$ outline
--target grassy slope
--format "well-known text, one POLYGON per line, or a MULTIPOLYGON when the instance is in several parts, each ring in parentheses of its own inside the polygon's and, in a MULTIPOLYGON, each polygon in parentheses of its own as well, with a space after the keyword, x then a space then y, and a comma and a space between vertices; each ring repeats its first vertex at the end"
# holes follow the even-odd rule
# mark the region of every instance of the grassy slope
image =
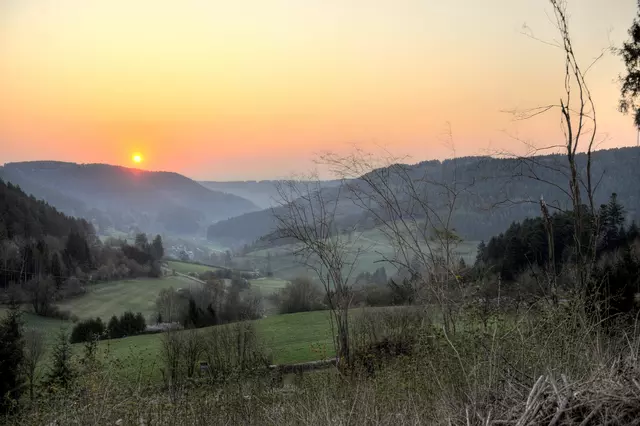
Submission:
MULTIPOLYGON (((331 338, 331 330, 328 311, 309 312, 274 316, 255 321, 256 328, 262 341, 272 355, 274 363, 296 363, 326 358, 334 353, 331 338)), ((159 380, 161 376, 161 356, 162 334, 151 334, 118 339, 100 341, 100 351, 106 358, 117 366, 112 372, 115 376, 136 381, 139 376, 144 379, 159 380)), ((36 327, 44 331, 47 341, 47 346, 51 347, 61 327, 73 325, 69 322, 39 317, 26 313, 24 317, 26 325, 36 327)), ((82 353, 83 344, 73 345, 76 354, 82 353)), ((210 328, 204 328, 197 330, 205 339, 210 328)))
POLYGON ((119 315, 128 310, 135 312, 142 312, 147 318, 153 314, 155 301, 160 290, 171 287, 176 288, 184 288, 196 284, 187 278, 178 276, 169 276, 157 279, 137 279, 117 281, 91 285, 85 295, 62 301, 57 305, 63 310, 68 310, 82 319, 99 316, 106 322, 113 315, 119 315))
POLYGON ((168 268, 180 273, 187 274, 193 272, 200 274, 209 271, 214 271, 220 269, 215 267, 211 266, 197 264, 178 261, 167 261, 168 268))
POLYGON ((288 283, 288 281, 277 278, 259 278, 257 279, 253 279, 249 281, 252 287, 259 290, 263 296, 267 296, 285 287, 288 283))
MULTIPOLYGON (((388 276, 393 274, 394 268, 388 263, 381 261, 386 257, 392 258, 395 250, 388 243, 388 239, 380 229, 372 229, 359 233, 353 233, 351 249, 354 253, 358 250, 358 258, 353 273, 354 277, 363 272, 373 272, 382 266, 386 268, 388 276)), ((311 276, 315 274, 299 263, 292 253, 294 246, 290 245, 258 250, 251 252, 246 256, 237 258, 241 261, 252 261, 259 267, 266 267, 267 252, 271 254, 271 263, 274 274, 279 277, 289 279, 302 275, 311 276)), ((477 250, 478 241, 462 241, 455 250, 456 254, 462 257, 469 266, 474 263, 477 250)))
MULTIPOLYGON (((328 311, 309 312, 274 316, 255 321, 256 327, 261 339, 272 355, 274 363, 294 363, 322 359, 334 353, 331 338, 331 330, 328 311)), ((156 380, 161 379, 161 356, 162 334, 152 334, 104 341, 100 343, 100 348, 109 360, 119 363, 121 367, 113 373, 119 376, 133 379, 139 376, 156 380)), ((210 328, 204 328, 197 330, 205 339, 210 328)), ((82 345, 75 345, 79 350, 82 345)))
MULTIPOLYGON (((24 312, 22 317, 25 328, 33 328, 43 331, 47 344, 48 344, 54 341, 56 335, 61 328, 70 329, 73 324, 69 321, 65 321, 51 318, 42 317, 29 312, 24 312)), ((8 310, 5 306, 0 306, 0 318, 3 318, 8 310)))

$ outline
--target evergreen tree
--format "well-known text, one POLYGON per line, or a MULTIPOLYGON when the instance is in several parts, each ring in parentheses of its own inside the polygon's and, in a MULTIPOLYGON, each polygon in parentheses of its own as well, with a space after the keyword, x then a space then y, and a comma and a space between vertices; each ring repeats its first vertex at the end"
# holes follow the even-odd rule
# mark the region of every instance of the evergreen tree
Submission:
POLYGON ((149 245, 147 235, 144 233, 138 233, 135 238, 135 246, 141 250, 143 251, 147 251, 149 245))
POLYGON ((110 320, 107 327, 107 331, 110 338, 117 338, 122 337, 123 334, 118 317, 115 315, 113 315, 110 320))
POLYGON ((144 317, 141 312, 138 312, 135 316, 135 328, 136 334, 138 334, 144 332, 146 328, 146 321, 144 317))
POLYGON ((76 374, 72 362, 72 348, 65 330, 61 329, 58 334, 58 339, 52 353, 52 366, 45 382, 51 390, 59 387, 63 389, 67 389, 71 386, 76 374))
POLYGON ((624 225, 625 217, 625 213, 624 208, 618 201, 616 193, 612 193, 609 202, 606 207, 607 219, 607 224, 613 228, 618 229, 624 225))
POLYGON ((156 260, 158 260, 162 259, 164 255, 164 251, 162 239, 160 235, 156 235, 156 236, 153 241, 151 247, 151 253, 152 257, 156 260))
POLYGON ((623 59, 626 69, 626 74, 622 79, 620 110, 625 114, 631 112, 634 117, 634 124, 640 131, 640 108, 637 103, 640 92, 640 9, 628 32, 630 39, 624 43, 623 47, 619 52, 623 59))
POLYGON ((13 405, 13 403, 19 399, 21 386, 23 382, 21 371, 24 360, 24 343, 21 314, 18 303, 12 303, 10 309, 4 318, 0 322, 0 413, 5 413, 9 411, 13 405))
POLYGON ((627 241, 632 242, 639 238, 640 236, 640 231, 635 221, 632 221, 632 222, 628 229, 626 234, 627 236, 627 241))
POLYGON ((198 327, 199 323, 200 314, 194 299, 190 297, 188 305, 188 314, 184 324, 185 328, 190 326, 194 327, 198 327))
POLYGON ((381 266, 381 268, 376 269, 371 278, 372 282, 378 285, 386 285, 388 280, 388 279, 385 268, 381 266))
POLYGON ((268 277, 272 277, 273 275, 271 260, 271 254, 269 250, 267 253, 267 259, 266 276, 268 277))
POLYGON ((230 251, 228 250, 226 250, 224 256, 224 266, 228 267, 232 267, 233 265, 232 259, 232 255, 230 251))
POLYGON ((65 256, 67 264, 67 268, 70 270, 74 270, 77 265, 84 269, 91 267, 92 263, 90 250, 87 242, 84 236, 76 232, 71 232, 68 237, 65 248, 65 256))
POLYGON ((484 260, 486 248, 486 245, 483 239, 479 244, 477 248, 477 251, 475 263, 477 265, 481 265, 484 260))
POLYGON ((50 273, 55 282, 56 288, 59 291, 64 281, 63 273, 62 269, 62 265, 59 254, 56 252, 54 252, 51 258, 50 273))

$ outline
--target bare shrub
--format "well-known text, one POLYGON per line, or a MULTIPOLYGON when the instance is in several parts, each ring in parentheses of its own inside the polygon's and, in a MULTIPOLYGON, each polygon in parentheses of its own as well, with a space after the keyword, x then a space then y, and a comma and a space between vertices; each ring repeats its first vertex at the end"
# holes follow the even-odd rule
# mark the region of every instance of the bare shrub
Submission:
POLYGON ((194 329, 183 332, 184 355, 185 371, 186 377, 190 378, 194 376, 195 372, 196 364, 198 361, 204 350, 204 342, 201 335, 194 329))
POLYGON ((24 333, 24 347, 23 351, 24 357, 22 367, 25 375, 27 379, 27 383, 29 387, 29 395, 31 400, 34 401, 34 387, 40 376, 37 369, 41 359, 45 351, 44 335, 42 331, 32 328, 27 328, 24 333))
POLYGON ((271 358, 258 338, 254 324, 250 322, 241 322, 223 326, 219 326, 211 328, 207 337, 207 344, 205 355, 209 368, 210 378, 215 381, 223 381, 232 377, 248 375, 271 364, 271 358))
POLYGON ((296 277, 287 286, 278 293, 278 309, 281 314, 300 312, 305 312, 323 309, 322 298, 322 293, 308 277, 296 277))
POLYGON ((181 369, 181 364, 184 357, 185 348, 183 335, 181 332, 174 330, 170 330, 162 334, 161 358, 164 365, 162 372, 165 381, 169 387, 174 387, 182 380, 181 369))

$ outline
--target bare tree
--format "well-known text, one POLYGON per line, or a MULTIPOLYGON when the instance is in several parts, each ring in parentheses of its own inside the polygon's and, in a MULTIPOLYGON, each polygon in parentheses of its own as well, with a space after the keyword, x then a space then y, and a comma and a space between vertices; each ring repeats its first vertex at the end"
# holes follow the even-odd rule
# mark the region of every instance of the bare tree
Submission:
MULTIPOLYGON (((393 249, 391 257, 386 250, 376 250, 381 259, 410 274, 417 300, 423 303, 433 299, 441 309, 446 330, 455 330, 455 306, 454 293, 460 289, 458 270, 460 264, 456 249, 462 239, 456 234, 453 224, 458 201, 463 197, 472 195, 473 180, 465 181, 459 177, 457 159, 441 164, 437 171, 427 165, 423 167, 408 166, 401 163, 402 159, 389 154, 385 157, 376 156, 357 150, 349 156, 325 155, 322 160, 337 175, 345 180, 347 198, 374 219, 375 226, 382 232, 393 249)), ((455 155, 452 133, 448 129, 448 141, 455 155)))
POLYGON ((341 214, 339 203, 343 188, 342 184, 329 190, 323 189, 317 175, 300 181, 292 180, 280 182, 277 186, 280 205, 272 210, 276 223, 276 232, 277 238, 285 239, 292 243, 294 255, 306 266, 315 272, 323 286, 329 302, 332 322, 337 327, 336 353, 340 362, 349 363, 350 348, 349 341, 349 313, 352 297, 349 285, 354 269, 361 251, 356 241, 350 238, 339 228, 338 221, 341 214))
POLYGON ((183 350, 184 354, 185 370, 186 376, 190 378, 194 375, 197 361, 204 351, 204 345, 202 336, 199 335, 197 329, 192 329, 187 331, 183 331, 183 342, 184 346, 183 350))
POLYGON ((55 295, 56 289, 54 281, 51 277, 40 277, 35 277, 25 283, 23 287, 29 302, 30 302, 36 314, 46 316, 49 312, 55 299, 55 295))
MULTIPOLYGON (((600 220, 594 199, 598 184, 592 175, 592 154, 597 135, 597 119, 595 105, 586 79, 589 69, 611 49, 606 47, 588 66, 583 67, 577 59, 569 28, 566 0, 549 0, 553 11, 553 19, 560 38, 557 42, 544 42, 560 50, 564 59, 564 91, 560 98, 559 102, 522 111, 512 111, 517 120, 529 120, 546 113, 557 111, 560 117, 563 134, 563 142, 548 147, 536 148, 526 156, 517 157, 523 171, 520 176, 544 182, 561 191, 568 198, 573 218, 573 257, 575 273, 575 282, 574 293, 582 297, 587 288, 596 261, 596 249, 600 226, 600 220), (550 164, 539 161, 537 155, 552 149, 560 149, 565 155, 566 164, 550 164), (568 184, 566 189, 561 185, 543 177, 541 171, 550 171, 565 178, 568 184), (585 153, 586 163, 583 169, 577 160, 580 153, 585 153)), ((540 202, 550 244, 553 239, 547 204, 542 199, 540 202)), ((550 270, 553 276, 549 278, 554 296, 557 292, 554 259, 549 258, 550 270)), ((555 256, 550 245, 550 256, 555 256)), ((539 40, 532 35, 528 34, 532 38, 539 40)))
POLYGON ((162 341, 161 356, 165 367, 162 371, 164 377, 170 389, 174 390, 182 378, 180 368, 184 355, 184 336, 181 332, 174 330, 170 330, 162 334, 162 341))
POLYGON ((41 331, 30 327, 29 329, 25 330, 24 339, 25 343, 24 350, 24 361, 23 368, 28 381, 30 398, 33 402, 34 399, 34 389, 37 378, 37 370, 38 364, 44 353, 45 348, 44 343, 44 336, 41 331))

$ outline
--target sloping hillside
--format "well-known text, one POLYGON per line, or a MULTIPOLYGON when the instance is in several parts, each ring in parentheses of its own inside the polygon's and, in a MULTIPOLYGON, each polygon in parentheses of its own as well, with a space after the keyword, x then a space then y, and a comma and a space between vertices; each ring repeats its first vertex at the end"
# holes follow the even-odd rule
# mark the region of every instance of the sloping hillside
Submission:
POLYGON ((89 219, 100 229, 111 227, 125 231, 133 227, 146 231, 168 232, 178 234, 195 234, 201 232, 209 224, 218 220, 225 219, 259 209, 256 205, 246 199, 233 195, 211 190, 180 174, 167 172, 151 172, 102 164, 81 164, 43 161, 37 162, 7 163, 0 171, 0 177, 20 186, 27 192, 45 200, 65 213, 89 219))
POLYGON ((0 180, 0 240, 18 237, 39 239, 45 236, 66 237, 72 232, 86 234, 94 232, 91 225, 84 220, 67 216, 45 202, 28 196, 18 187, 0 180))
MULTIPOLYGON (((410 178, 426 202, 435 210, 441 210, 448 202, 448 196, 444 186, 453 187, 455 183, 459 191, 452 220, 452 226, 463 239, 474 240, 487 239, 503 230, 512 222, 539 215, 538 201, 542 195, 548 204, 564 208, 569 206, 567 195, 566 158, 562 155, 546 155, 526 160, 472 157, 441 161, 427 161, 403 167, 404 176, 410 178)), ((598 151, 593 154, 592 176, 597 185, 596 204, 605 203, 613 192, 618 193, 618 200, 626 207, 629 218, 638 218, 640 214, 640 194, 635 186, 628 183, 640 181, 640 148, 634 147, 598 151)), ((250 243, 274 230, 273 212, 269 209, 236 217, 210 225, 207 235, 209 239, 250 243)), ((362 229, 369 229, 376 226, 374 218, 354 203, 347 190, 339 192, 334 188, 325 188, 323 198, 329 200, 339 197, 340 215, 338 226, 344 228, 356 225, 362 229)), ((397 175, 390 172, 390 184, 398 188, 397 196, 401 204, 411 205, 410 200, 406 199, 397 175)), ((586 157, 582 155, 577 157, 580 170, 584 173, 586 157)), ((350 182, 349 186, 366 187, 359 178, 350 182)), ((373 179, 385 174, 385 169, 372 172, 373 179)))
POLYGON ((17 187, 0 179, 0 290, 5 288, 11 283, 25 282, 36 274, 47 274, 56 275, 56 280, 61 278, 63 260, 69 265, 86 260, 89 255, 88 239, 95 231, 87 221, 67 216, 45 202, 29 196, 17 187))

